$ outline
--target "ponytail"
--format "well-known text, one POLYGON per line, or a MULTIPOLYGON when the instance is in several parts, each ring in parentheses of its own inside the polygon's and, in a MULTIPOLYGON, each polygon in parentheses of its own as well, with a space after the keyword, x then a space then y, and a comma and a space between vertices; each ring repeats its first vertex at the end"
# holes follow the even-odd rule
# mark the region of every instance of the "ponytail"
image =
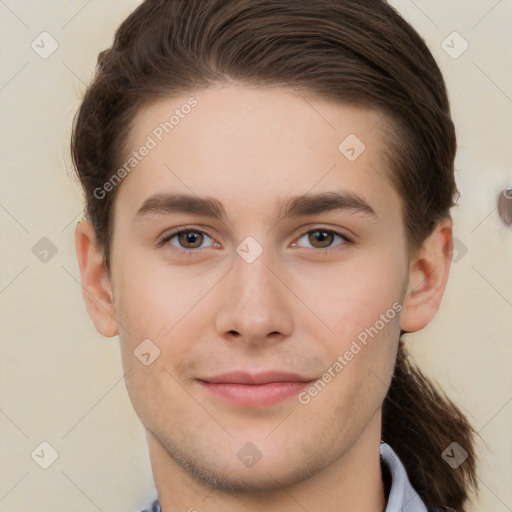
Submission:
POLYGON ((430 380, 425 377, 406 350, 403 340, 400 338, 395 369, 390 388, 383 404, 382 440, 391 446, 405 466, 410 482, 427 506, 451 507, 458 512, 466 512, 465 504, 472 489, 477 491, 476 462, 474 439, 476 433, 466 417, 444 393, 436 388, 430 380), (443 453, 454 441, 467 452, 467 458, 455 469, 442 457, 443 453))

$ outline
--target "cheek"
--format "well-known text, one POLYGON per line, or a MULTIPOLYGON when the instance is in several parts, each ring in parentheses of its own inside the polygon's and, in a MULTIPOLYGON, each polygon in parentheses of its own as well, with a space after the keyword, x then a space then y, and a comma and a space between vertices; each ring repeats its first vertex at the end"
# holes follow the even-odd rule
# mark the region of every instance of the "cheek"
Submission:
MULTIPOLYGON (((191 353, 197 353, 200 349, 196 346, 205 337, 200 335, 213 325, 214 306, 208 299, 208 290, 212 288, 219 277, 215 275, 202 279, 191 279, 181 269, 163 265, 146 270, 147 265, 137 265, 137 259, 133 258, 124 272, 119 272, 116 283, 116 317, 120 325, 120 343, 122 359, 128 388, 133 403, 137 410, 142 410, 169 392, 173 398, 169 397, 169 403, 180 393, 180 388, 172 376, 182 377, 181 368, 186 365, 191 353)), ((118 269, 122 270, 123 266, 119 264, 118 269)))
POLYGON ((330 346, 329 360, 323 374, 316 385, 317 391, 306 389, 306 393, 313 391, 310 396, 302 396, 302 403, 308 402, 307 408, 311 407, 311 413, 313 417, 319 417, 329 410, 333 422, 338 422, 341 426, 349 416, 356 423, 351 427, 354 432, 358 432, 370 418, 374 415, 381 405, 387 392, 393 372, 398 344, 399 326, 395 320, 390 320, 381 330, 372 332, 363 339, 355 337, 343 339, 330 346))
MULTIPOLYGON (((379 407, 387 391, 393 371, 400 329, 401 296, 405 270, 396 259, 390 258, 387 263, 380 259, 378 266, 371 261, 362 258, 338 272, 331 272, 329 276, 319 276, 326 284, 325 293, 310 297, 314 308, 321 313, 322 319, 331 331, 324 330, 326 335, 321 336, 309 326, 311 336, 317 339, 318 347, 322 346, 326 359, 326 369, 336 376, 326 375, 326 380, 330 380, 315 406, 320 414, 323 407, 338 403, 341 409, 352 406, 370 415, 379 407)), ((345 415, 347 411, 340 410, 332 415, 337 418, 345 415)))
MULTIPOLYGON (((128 270, 118 277, 116 284, 116 319, 123 325, 120 329, 120 346, 126 386, 135 411, 145 423, 154 421, 158 417, 171 411, 175 412, 174 406, 161 409, 161 403, 180 404, 183 391, 176 381, 177 370, 186 359, 192 345, 189 338, 184 343, 183 326, 187 326, 190 332, 190 320, 195 319, 193 306, 197 301, 196 292, 179 282, 175 271, 167 268, 165 275, 157 269, 145 270, 137 270, 135 258, 128 270)), ((172 424, 171 418, 166 416, 166 421, 172 424)))
POLYGON ((406 270, 391 259, 387 262, 381 259, 377 262, 372 258, 361 257, 333 269, 318 270, 310 275, 303 273, 296 281, 294 289, 297 290, 297 294, 315 315, 303 315, 312 330, 312 322, 319 326, 320 331, 316 330, 317 338, 329 340, 329 344, 334 343, 337 350, 341 349, 348 343, 359 335, 376 328, 379 332, 391 324, 399 325, 399 314, 401 310, 402 290, 406 270))
POLYGON ((206 280, 184 277, 183 269, 162 265, 149 269, 146 261, 137 266, 137 260, 131 262, 130 268, 120 274, 116 282, 116 290, 119 300, 116 304, 116 316, 123 325, 120 329, 127 331, 129 337, 134 341, 142 336, 157 339, 168 338, 183 319, 193 313, 199 301, 207 292, 213 277, 206 280))

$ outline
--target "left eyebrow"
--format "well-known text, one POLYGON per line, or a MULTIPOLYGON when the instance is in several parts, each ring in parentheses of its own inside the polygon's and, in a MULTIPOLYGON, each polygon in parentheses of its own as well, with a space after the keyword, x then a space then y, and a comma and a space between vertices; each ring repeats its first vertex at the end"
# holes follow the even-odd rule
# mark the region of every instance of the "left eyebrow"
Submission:
MULTIPOLYGON (((363 198, 356 194, 347 192, 325 192, 321 193, 293 196, 286 201, 284 211, 278 221, 300 216, 314 215, 334 210, 350 211, 360 213, 374 221, 379 217, 374 210, 363 198)), ((135 220, 142 220, 145 216, 156 215, 164 215, 174 213, 194 214, 217 219, 225 223, 227 216, 222 203, 214 198, 197 196, 185 194, 172 194, 160 193, 149 197, 138 210, 135 216, 135 220)))
POLYGON ((334 210, 342 210, 358 212, 374 220, 378 218, 377 214, 371 206, 363 198, 356 194, 347 192, 323 192, 325 193, 309 194, 293 197, 286 203, 284 215, 280 218, 283 219, 304 215, 313 215, 334 210))

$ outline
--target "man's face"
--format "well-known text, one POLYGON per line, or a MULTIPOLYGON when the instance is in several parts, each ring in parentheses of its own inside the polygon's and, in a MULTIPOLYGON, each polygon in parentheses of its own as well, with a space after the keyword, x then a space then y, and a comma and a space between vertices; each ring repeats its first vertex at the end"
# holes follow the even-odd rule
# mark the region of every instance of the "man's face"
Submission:
POLYGON ((344 459, 380 438, 381 406, 392 374, 400 329, 398 311, 406 290, 408 265, 400 198, 386 179, 382 151, 386 143, 378 123, 381 113, 302 96, 288 90, 228 86, 194 94, 197 106, 182 109, 190 94, 162 101, 142 110, 133 122, 128 154, 146 144, 151 148, 120 185, 114 208, 111 281, 127 386, 135 410, 148 430, 152 458, 165 467, 185 468, 200 480, 224 488, 254 490, 289 485, 344 459), (194 202, 213 199, 222 218, 210 215, 205 208, 190 210, 191 201, 172 202, 171 195, 187 196, 194 202), (182 114, 169 132, 156 129, 177 110, 182 114), (177 228, 190 232, 172 236, 177 228), (344 206, 334 194, 345 196, 344 206))

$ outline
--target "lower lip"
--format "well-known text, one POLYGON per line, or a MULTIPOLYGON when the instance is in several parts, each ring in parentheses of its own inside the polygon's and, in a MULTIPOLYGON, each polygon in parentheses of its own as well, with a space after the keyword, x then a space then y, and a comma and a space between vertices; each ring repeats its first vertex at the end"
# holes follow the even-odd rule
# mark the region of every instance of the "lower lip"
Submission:
POLYGON ((276 404, 299 393, 303 389, 311 383, 309 382, 274 382, 254 385, 248 384, 226 383, 212 383, 204 381, 198 381, 206 388, 213 393, 235 404, 243 406, 261 407, 276 404))

